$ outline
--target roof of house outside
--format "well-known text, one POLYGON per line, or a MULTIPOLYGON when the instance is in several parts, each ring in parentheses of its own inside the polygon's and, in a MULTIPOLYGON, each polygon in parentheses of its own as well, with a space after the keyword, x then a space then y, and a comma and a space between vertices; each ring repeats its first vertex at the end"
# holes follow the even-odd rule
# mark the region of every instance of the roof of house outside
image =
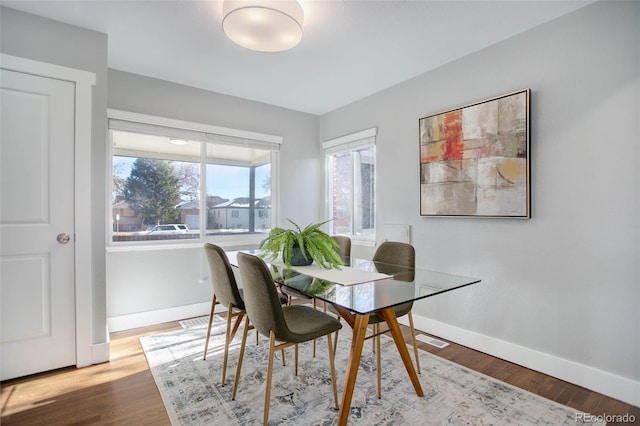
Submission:
MULTIPOLYGON (((250 201, 249 197, 240 197, 215 205, 214 208, 248 208, 250 201)), ((263 197, 265 198, 256 199, 254 206, 260 208, 271 208, 271 197, 263 197)))

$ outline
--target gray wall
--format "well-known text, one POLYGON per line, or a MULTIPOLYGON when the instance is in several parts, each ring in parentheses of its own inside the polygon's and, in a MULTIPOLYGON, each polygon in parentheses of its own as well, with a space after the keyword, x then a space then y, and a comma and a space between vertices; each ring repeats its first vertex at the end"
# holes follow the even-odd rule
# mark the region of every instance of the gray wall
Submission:
MULTIPOLYGON (((280 152, 280 221, 289 216, 303 223, 318 221, 321 199, 310 194, 319 194, 321 190, 320 148, 318 142, 318 117, 308 114, 202 90, 116 70, 109 70, 109 108, 281 136, 283 140, 280 152), (304 203, 299 201, 304 195, 304 203)), ((156 310, 169 310, 169 315, 174 315, 171 309, 202 303, 210 303, 211 291, 206 261, 201 245, 196 247, 160 248, 155 250, 129 251, 124 248, 107 252, 107 318, 124 317, 156 310)), ((202 314, 209 313, 205 304, 202 314)), ((112 328, 118 327, 111 321, 112 328)), ((178 309, 175 315, 182 315, 178 309)))
POLYGON ((640 2, 605 2, 592 5, 357 102, 320 117, 320 141, 374 126, 378 126, 377 224, 411 224, 418 266, 482 278, 482 284, 421 302, 414 307, 414 313, 470 331, 638 381, 640 377, 640 284, 639 131, 640 2), (525 220, 419 218, 418 118, 528 87, 532 89, 531 138, 533 219, 525 220))
POLYGON ((1 52, 7 54, 96 73, 96 84, 93 90, 91 165, 95 178, 92 182, 92 215, 95 219, 92 228, 92 286, 93 343, 107 342, 105 314, 105 259, 104 255, 105 233, 105 152, 107 90, 107 36, 102 34, 6 8, 0 7, 1 52))

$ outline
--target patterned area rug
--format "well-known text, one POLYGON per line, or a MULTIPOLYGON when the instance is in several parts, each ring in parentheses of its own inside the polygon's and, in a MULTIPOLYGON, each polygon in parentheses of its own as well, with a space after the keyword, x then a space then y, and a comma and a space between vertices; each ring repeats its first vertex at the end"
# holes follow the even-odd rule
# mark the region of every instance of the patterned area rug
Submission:
MULTIPOLYGON (((572 425, 577 424, 576 411, 427 353, 420 350, 422 372, 420 379, 425 395, 422 399, 416 395, 391 338, 382 336, 382 400, 376 397, 375 360, 370 341, 366 341, 352 403, 349 424, 354 425, 572 425)), ((226 386, 220 386, 225 327, 225 319, 215 316, 207 360, 202 359, 207 321, 196 321, 183 324, 183 330, 142 337, 141 344, 173 425, 258 425, 262 423, 265 380, 267 364, 268 340, 261 336, 259 344, 255 345, 255 331, 250 331, 236 401, 231 400, 241 334, 241 329, 231 345, 226 386)), ((337 412, 334 408, 326 343, 326 338, 317 340, 317 356, 313 359, 311 342, 299 346, 299 376, 293 375, 293 347, 285 351, 287 365, 282 367, 279 351, 275 359, 269 425, 333 425, 337 423, 337 412)), ((336 364, 339 396, 342 390, 350 345, 351 329, 345 324, 339 336, 336 364)))

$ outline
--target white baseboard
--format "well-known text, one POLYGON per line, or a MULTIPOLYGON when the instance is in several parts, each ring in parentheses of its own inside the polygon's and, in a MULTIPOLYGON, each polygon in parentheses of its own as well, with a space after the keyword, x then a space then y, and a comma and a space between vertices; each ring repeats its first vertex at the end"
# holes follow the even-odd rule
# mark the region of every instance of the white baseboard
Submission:
MULTIPOLYGON (((137 313, 107 318, 108 327, 110 332, 126 330, 151 325, 205 315, 209 315, 211 306, 209 302, 194 304, 175 307, 152 311, 137 313)), ((216 308, 216 312, 222 312, 227 310, 219 305, 216 308)))
MULTIPOLYGON (((640 406, 640 382, 601 370, 569 360, 467 330, 438 321, 417 315, 413 313, 414 326, 419 330, 523 366, 586 388, 636 406, 640 406)), ((398 319, 401 324, 408 325, 406 316, 398 319)))

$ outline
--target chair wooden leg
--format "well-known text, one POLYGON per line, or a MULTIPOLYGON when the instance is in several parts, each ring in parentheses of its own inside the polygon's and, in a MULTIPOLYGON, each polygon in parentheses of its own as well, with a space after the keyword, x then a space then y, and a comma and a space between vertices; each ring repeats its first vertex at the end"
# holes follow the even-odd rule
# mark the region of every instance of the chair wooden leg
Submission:
MULTIPOLYGON (((295 359, 294 374, 296 376, 298 376, 298 344, 295 344, 294 351, 294 361, 295 359)), ((315 343, 315 340, 314 341, 315 343)))
MULTIPOLYGON (((335 358, 337 347, 337 342, 338 336, 336 331, 336 335, 334 341, 333 350, 334 360, 335 358)), ((342 316, 338 313, 336 313, 336 319, 339 321, 337 322, 341 322, 342 316)), ((327 302, 323 302, 325 307, 325 312, 326 310, 327 302)))
POLYGON ((263 422, 264 426, 268 425, 271 386, 273 369, 273 362, 275 342, 275 334, 271 330, 270 334, 268 362, 267 376, 266 383, 265 395, 264 410, 263 422))
MULTIPOLYGON (((332 384, 334 397, 335 408, 338 410, 339 408, 336 379, 335 370, 335 351, 333 347, 332 341, 331 334, 327 334, 328 343, 328 347, 330 367, 332 384)), ((336 342, 337 344, 338 331, 336 331, 336 342)))
MULTIPOLYGON (((313 358, 317 357, 316 356, 316 339, 313 339, 313 358)), ((314 309, 318 308, 317 307, 317 303, 315 298, 313 298, 312 303, 314 309)), ((297 359, 296 361, 296 370, 297 368, 297 359)))
POLYGON ((231 331, 232 313, 233 305, 230 303, 228 307, 227 320, 227 326, 225 340, 224 355, 223 359, 222 380, 222 386, 225 386, 226 382, 226 373, 228 361, 228 352, 230 341, 231 335, 231 331))
MULTIPOLYGON (((372 352, 376 353, 376 348, 375 339, 376 338, 372 339, 372 352)), ((372 327, 372 331, 374 335, 378 329, 377 328, 377 324, 373 324, 372 327)))
POLYGON ((413 319, 411 310, 410 312, 409 310, 408 316, 412 337, 412 341, 416 363, 417 370, 418 374, 421 374, 421 370, 420 365, 418 348, 417 347, 416 336, 413 319))
POLYGON ((217 302, 215 294, 214 293, 211 306, 207 332, 204 351, 203 360, 206 360, 207 351, 211 333, 211 329, 213 322, 215 307, 217 303, 217 302))
MULTIPOLYGON (((377 385, 377 393, 378 399, 381 399, 381 348, 380 343, 381 337, 379 334, 374 338, 376 345, 376 363, 377 385)), ((376 324, 374 328, 376 333, 380 333, 380 325, 376 324)))
POLYGON ((238 387, 239 379, 242 366, 244 352, 248 333, 249 325, 249 319, 248 314, 245 319, 245 326, 243 331, 243 335, 241 345, 238 362, 236 370, 236 374, 234 382, 234 387, 232 396, 232 400, 235 400, 238 387))
MULTIPOLYGON (((334 341, 333 350, 334 360, 335 358, 335 357, 337 349, 337 341, 338 337, 337 332, 334 341)), ((336 317, 337 321, 341 323, 342 317, 339 313, 336 313, 336 317)), ((324 302, 325 306, 325 310, 328 302, 324 302)))
MULTIPOLYGON (((285 366, 285 354, 284 349, 281 350, 282 358, 282 365, 285 366)), ((260 344, 259 343, 259 333, 257 329, 255 330, 256 338, 256 345, 260 344)))

